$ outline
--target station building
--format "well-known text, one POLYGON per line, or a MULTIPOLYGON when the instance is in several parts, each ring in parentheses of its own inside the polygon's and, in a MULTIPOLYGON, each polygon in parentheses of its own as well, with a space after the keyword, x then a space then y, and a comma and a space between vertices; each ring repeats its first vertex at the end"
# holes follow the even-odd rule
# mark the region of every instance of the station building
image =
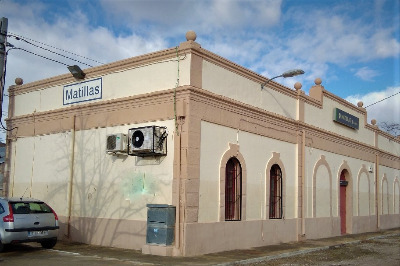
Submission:
POLYGON ((356 106, 324 89, 320 78, 306 95, 298 82, 293 90, 272 80, 261 90, 260 85, 266 82, 267 78, 202 48, 193 32, 187 32, 187 41, 176 47, 84 70, 85 77, 74 78, 70 73, 26 84, 19 79, 9 89, 9 109, 7 147, 3 194, 7 196, 27 196, 44 200, 54 207, 60 219, 60 238, 91 244, 140 250, 144 253, 173 256, 189 256, 222 251, 248 248, 286 242, 337 236, 400 227, 400 139, 380 130, 374 120, 367 122, 367 112, 361 102, 356 106), (173 211, 173 224, 161 228, 172 242, 164 244, 149 242, 149 233, 157 237, 158 228, 149 230, 149 209, 153 206, 166 206, 173 211))

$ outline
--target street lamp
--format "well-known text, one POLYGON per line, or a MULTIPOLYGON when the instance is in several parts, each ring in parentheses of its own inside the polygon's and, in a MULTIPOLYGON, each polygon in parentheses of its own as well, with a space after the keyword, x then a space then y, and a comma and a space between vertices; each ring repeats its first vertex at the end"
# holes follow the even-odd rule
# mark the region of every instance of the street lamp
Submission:
POLYGON ((85 75, 85 73, 81 70, 79 66, 75 65, 71 66, 68 66, 69 71, 70 71, 74 78, 75 77, 77 79, 84 79, 85 75))
POLYGON ((299 75, 301 75, 305 73, 303 70, 299 69, 293 69, 295 70, 290 70, 285 72, 282 74, 269 79, 265 82, 266 83, 261 84, 261 90, 263 90, 264 86, 272 80, 279 77, 287 78, 288 77, 293 77, 299 75))

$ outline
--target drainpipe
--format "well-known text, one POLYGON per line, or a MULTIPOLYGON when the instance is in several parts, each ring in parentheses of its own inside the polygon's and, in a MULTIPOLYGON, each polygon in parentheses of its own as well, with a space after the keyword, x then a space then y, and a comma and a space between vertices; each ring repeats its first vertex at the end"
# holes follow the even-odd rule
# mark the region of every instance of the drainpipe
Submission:
POLYGON ((67 219, 68 217, 67 224, 67 237, 69 240, 70 236, 71 219, 72 207, 73 186, 74 167, 74 163, 75 143, 75 132, 76 130, 75 125, 76 119, 76 115, 74 115, 73 118, 73 126, 71 134, 72 134, 71 144, 70 151, 71 149, 70 164, 70 174, 68 188, 68 206, 67 219))
POLYGON ((305 131, 303 128, 302 133, 302 139, 301 158, 302 156, 301 163, 302 167, 301 168, 301 182, 302 194, 301 211, 302 215, 301 222, 301 236, 304 237, 305 237, 306 232, 305 227, 305 131))
POLYGON ((176 220, 176 233, 175 231, 176 242, 175 240, 176 249, 181 251, 182 253, 182 250, 180 250, 181 246, 181 225, 180 227, 181 221, 181 207, 180 209, 181 203, 181 136, 182 135, 177 132, 179 145, 178 144, 177 161, 178 162, 177 169, 177 192, 178 200, 176 208, 177 219, 176 220))
POLYGON ((375 178, 376 194, 375 196, 376 210, 377 228, 379 231, 380 227, 380 218, 379 213, 380 215, 379 202, 379 156, 380 155, 376 154, 375 169, 375 178))
MULTIPOLYGON (((182 127, 185 122, 184 119, 186 119, 182 116, 178 118, 180 119, 180 121, 181 131, 179 135, 179 181, 180 187, 179 191, 181 208, 180 218, 182 221, 180 231, 180 245, 181 255, 185 254, 185 247, 184 243, 185 239, 185 228, 186 216, 185 218, 186 212, 186 182, 183 182, 183 186, 181 181, 182 177, 182 127)), ((187 181, 187 177, 186 175, 185 181, 187 181)))

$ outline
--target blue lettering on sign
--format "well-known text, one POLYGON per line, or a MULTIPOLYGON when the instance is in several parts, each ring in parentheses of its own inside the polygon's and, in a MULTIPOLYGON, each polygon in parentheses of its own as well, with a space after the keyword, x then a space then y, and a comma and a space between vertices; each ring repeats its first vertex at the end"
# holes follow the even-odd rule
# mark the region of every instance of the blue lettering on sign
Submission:
POLYGON ((359 118, 348 113, 340 109, 336 108, 334 110, 334 121, 354 129, 359 129, 359 118))
POLYGON ((97 79, 91 80, 79 83, 64 86, 63 91, 63 104, 65 105, 82 102, 90 101, 100 99, 102 98, 102 77, 97 79))

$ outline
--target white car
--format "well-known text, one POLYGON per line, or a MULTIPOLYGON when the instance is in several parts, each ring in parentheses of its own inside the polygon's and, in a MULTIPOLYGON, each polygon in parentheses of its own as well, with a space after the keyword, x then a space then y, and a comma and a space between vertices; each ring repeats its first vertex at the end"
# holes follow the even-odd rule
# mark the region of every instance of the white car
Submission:
POLYGON ((41 243, 42 247, 50 249, 54 247, 57 242, 59 228, 57 215, 51 207, 45 203, 43 201, 29 198, 6 198, 0 197, 0 253, 3 249, 4 245, 16 243, 33 242, 37 242, 41 243))

